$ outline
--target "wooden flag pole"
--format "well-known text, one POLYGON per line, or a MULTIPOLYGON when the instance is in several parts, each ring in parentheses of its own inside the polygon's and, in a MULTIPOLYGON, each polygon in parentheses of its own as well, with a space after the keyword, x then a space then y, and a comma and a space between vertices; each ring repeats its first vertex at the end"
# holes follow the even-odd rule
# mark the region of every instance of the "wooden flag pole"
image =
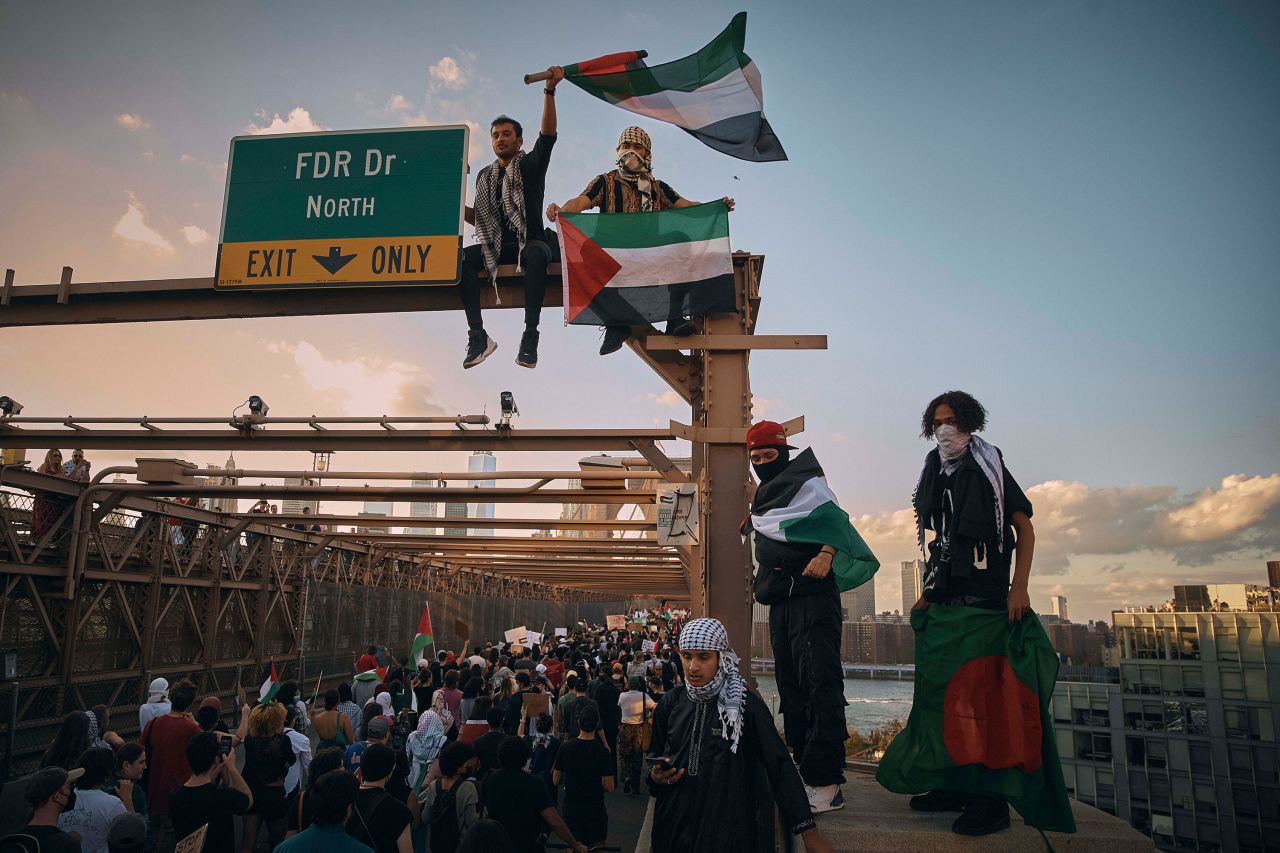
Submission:
POLYGON ((551 69, 549 67, 547 70, 523 75, 523 80, 526 85, 551 79, 552 75, 551 69))

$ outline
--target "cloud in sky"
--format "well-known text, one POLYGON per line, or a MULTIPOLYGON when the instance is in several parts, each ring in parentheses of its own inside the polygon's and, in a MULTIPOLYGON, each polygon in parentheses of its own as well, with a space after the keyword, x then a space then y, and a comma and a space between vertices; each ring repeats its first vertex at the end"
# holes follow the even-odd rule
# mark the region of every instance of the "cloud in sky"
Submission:
POLYGON ((661 394, 649 393, 638 399, 663 407, 674 407, 683 405, 687 405, 677 392, 672 389, 669 389, 661 394))
POLYGON ((212 235, 204 229, 195 225, 186 225, 179 229, 180 232, 188 244, 194 246, 198 246, 206 244, 212 239, 212 235))
POLYGON ((363 356, 347 359, 328 356, 310 342, 303 340, 296 343, 274 342, 267 346, 269 352, 290 354, 304 382, 333 400, 341 410, 360 414, 436 415, 443 414, 445 409, 433 400, 433 378, 418 367, 404 362, 363 356))
POLYGON ((139 131, 151 128, 151 123, 139 114, 121 113, 114 117, 117 124, 126 129, 132 131, 139 131))
POLYGON ((250 123, 245 129, 245 133, 255 135, 263 135, 319 131, 331 129, 314 121, 308 110, 299 106, 290 110, 286 118, 282 118, 279 113, 268 115, 265 110, 257 113, 256 117, 261 124, 250 123))
POLYGON ((162 254, 171 254, 174 250, 172 244, 146 222, 145 206, 130 192, 128 208, 116 223, 112 231, 114 236, 123 240, 129 245, 149 248, 162 254))
POLYGON ((466 85, 467 78, 457 61, 451 57, 445 55, 436 63, 428 68, 431 79, 446 88, 459 89, 466 85))

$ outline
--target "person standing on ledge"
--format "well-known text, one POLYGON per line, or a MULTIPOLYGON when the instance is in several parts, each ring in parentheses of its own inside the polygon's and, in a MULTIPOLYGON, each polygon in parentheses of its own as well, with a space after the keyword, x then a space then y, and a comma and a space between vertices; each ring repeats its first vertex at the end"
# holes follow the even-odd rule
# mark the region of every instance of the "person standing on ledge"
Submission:
MULTIPOLYGON (((931 400, 922 415, 921 436, 937 441, 926 457, 913 500, 921 549, 925 549, 925 530, 933 531, 934 538, 927 546, 928 559, 922 580, 923 594, 912 609, 967 607, 1006 612, 1011 626, 1031 611, 1028 587, 1034 544, 1031 503, 1004 463, 1001 451, 975 434, 986 426, 986 409, 971 395, 961 391, 948 391, 931 400), (1016 552, 1012 582, 1010 578, 1011 555, 1016 552)), ((1004 797, 970 791, 934 790, 911 798, 910 808, 926 812, 963 812, 952 825, 953 832, 966 835, 986 835, 1010 826, 1008 803, 1004 797)), ((929 662, 917 660, 917 667, 929 662)))
POLYGON ((746 526, 754 570, 753 590, 756 601, 769 606, 769 624, 786 742, 792 751, 814 813, 843 808, 844 741, 848 738, 840 647, 842 617, 839 594, 871 580, 880 565, 837 503, 811 448, 792 458, 784 427, 775 422, 761 421, 752 426, 747 435, 748 456, 759 482, 746 526))
POLYGON ((554 66, 544 89, 544 103, 539 136, 530 152, 523 151, 523 128, 518 121, 502 114, 491 122, 490 137, 496 160, 477 174, 474 208, 466 208, 465 220, 474 226, 478 243, 463 249, 459 286, 470 333, 463 368, 470 368, 482 363, 498 346, 484 329, 480 301, 479 270, 487 269, 496 294, 498 265, 515 263, 524 274, 525 328, 515 363, 528 369, 537 367, 538 325, 546 288, 547 268, 553 255, 545 239, 542 209, 546 174, 557 135, 555 88, 564 75, 563 67, 554 66))

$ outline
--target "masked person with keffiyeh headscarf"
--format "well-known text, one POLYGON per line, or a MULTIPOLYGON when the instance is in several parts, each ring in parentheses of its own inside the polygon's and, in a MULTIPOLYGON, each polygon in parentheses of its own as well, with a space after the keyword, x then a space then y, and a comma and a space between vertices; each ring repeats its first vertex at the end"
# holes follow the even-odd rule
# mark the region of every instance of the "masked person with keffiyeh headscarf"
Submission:
MULTIPOLYGON (((595 208, 604 213, 631 213, 656 211, 694 206, 701 203, 682 198, 671 186, 653 176, 652 144, 649 134, 641 128, 632 126, 622 130, 616 149, 616 169, 593 178, 582 194, 560 205, 552 203, 547 209, 547 218, 554 223, 560 212, 575 213, 595 208)), ((686 288, 672 288, 672 305, 665 334, 683 336, 696 332, 696 326, 681 313, 686 288)), ((630 323, 609 323, 599 354, 606 355, 619 350, 631 333, 630 323)), ((723 197, 729 211, 734 209, 734 199, 723 197)))
POLYGON ((435 710, 427 710, 421 714, 416 730, 410 735, 406 742, 406 752, 412 762, 408 783, 415 793, 420 791, 427 780, 432 763, 436 759, 447 740, 446 732, 448 727, 440 715, 435 710))
POLYGON ((482 326, 480 270, 486 270, 497 295, 497 268, 504 264, 516 264, 524 278, 525 328, 516 359, 518 365, 529 368, 537 367, 538 325, 546 287, 547 266, 552 261, 552 250, 545 241, 542 209, 545 178, 557 132, 555 87, 565 74, 559 66, 549 69, 552 75, 546 82, 539 138, 529 152, 523 151, 523 129, 519 122, 503 114, 491 122, 490 139, 496 159, 477 174, 474 208, 464 210, 467 223, 474 225, 477 243, 462 250, 459 288, 469 327, 469 340, 463 367, 470 368, 482 363, 498 346, 482 326))
MULTIPOLYGON (((1009 624, 1015 623, 1030 611, 1028 584, 1034 545, 1031 503, 1009 471, 999 450, 976 434, 986 426, 986 409, 970 393, 950 390, 934 398, 924 410, 920 435, 937 443, 926 456, 913 498, 919 545, 928 557, 921 582, 923 592, 912 611, 919 611, 934 607, 969 607, 1007 612, 1009 624), (1016 564, 1010 581, 1011 554, 1016 551, 1016 564), (934 538, 926 544, 926 530, 933 532, 934 538)), ((1009 827, 1008 804, 1003 797, 960 791, 935 790, 912 798, 911 808, 929 812, 964 811, 952 826, 954 832, 969 835, 983 835, 1009 827)), ((927 663, 917 659, 918 668, 927 663)))
POLYGON ((655 711, 651 745, 652 762, 648 775, 650 793, 656 800, 652 825, 651 849, 656 853, 695 851, 702 853, 743 853, 761 849, 761 839, 772 839, 773 805, 791 834, 802 836, 807 853, 827 853, 834 848, 819 834, 801 781, 764 702, 746 686, 723 624, 716 619, 701 618, 690 621, 680 633, 679 648, 685 671, 685 683, 664 694, 655 711), (767 779, 771 802, 762 796, 761 777, 767 779))

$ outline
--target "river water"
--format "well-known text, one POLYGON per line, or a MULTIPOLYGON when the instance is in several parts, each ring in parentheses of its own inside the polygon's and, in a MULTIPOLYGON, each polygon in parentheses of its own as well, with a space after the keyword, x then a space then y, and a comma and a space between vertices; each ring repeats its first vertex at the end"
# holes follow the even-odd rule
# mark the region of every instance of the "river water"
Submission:
MULTIPOLYGON (((850 728, 866 735, 896 718, 905 724, 911 708, 914 684, 911 680, 867 679, 845 679, 844 684, 844 694, 847 700, 846 717, 850 728)), ((778 699, 776 683, 772 675, 759 675, 757 679, 760 695, 777 716, 778 699)))

